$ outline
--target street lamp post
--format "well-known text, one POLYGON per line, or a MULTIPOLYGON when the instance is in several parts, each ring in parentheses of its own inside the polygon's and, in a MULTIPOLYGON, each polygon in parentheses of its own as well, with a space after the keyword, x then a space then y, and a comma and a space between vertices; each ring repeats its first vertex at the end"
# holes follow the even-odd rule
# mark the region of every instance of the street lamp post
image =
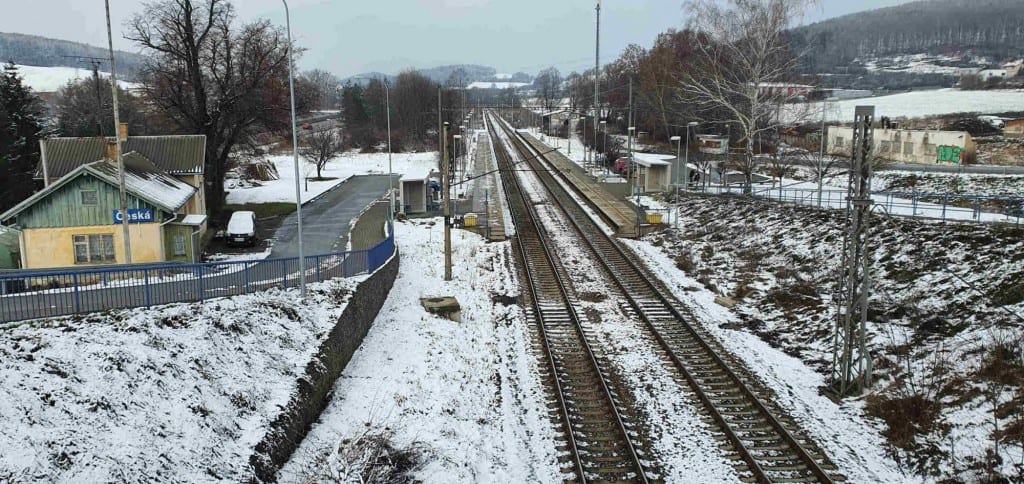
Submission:
MULTIPOLYGON (((599 120, 599 125, 602 125, 603 139, 604 140, 603 147, 603 154, 607 154, 608 150, 607 149, 607 120, 599 120)), ((603 165, 604 163, 605 172, 607 175, 607 159, 605 159, 603 165)), ((595 129, 595 150, 596 148, 596 131, 595 129)))
MULTIPOLYGON (((392 158, 392 146, 391 133, 389 88, 386 78, 382 83, 385 89, 387 121, 388 155, 388 166, 389 198, 390 208, 388 216, 389 226, 395 211, 395 191, 393 179, 392 158)), ((393 226, 388 229, 393 231, 393 226)))
POLYGON ((300 294, 303 299, 306 295, 305 266, 303 247, 302 214, 302 209, 300 175, 298 159, 297 134, 293 66, 293 46, 290 25, 290 15, 287 0, 282 0, 286 13, 286 26, 288 38, 288 54, 289 82, 293 148, 293 155, 295 182, 297 227, 300 283, 300 294))
POLYGON ((641 190, 639 187, 639 172, 632 146, 632 138, 636 128, 630 125, 627 130, 627 141, 630 160, 630 164, 632 171, 630 178, 630 183, 635 194, 636 206, 636 238, 639 239, 641 235, 641 207, 640 196, 641 190))

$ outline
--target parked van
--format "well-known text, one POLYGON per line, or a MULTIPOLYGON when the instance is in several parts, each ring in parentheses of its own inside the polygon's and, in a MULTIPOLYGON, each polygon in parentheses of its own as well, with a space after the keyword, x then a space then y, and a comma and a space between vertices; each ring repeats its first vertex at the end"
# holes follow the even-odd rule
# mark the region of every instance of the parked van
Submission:
POLYGON ((226 234, 225 233, 227 245, 232 246, 241 245, 254 246, 256 242, 256 216, 254 212, 250 211, 237 211, 232 214, 228 223, 226 234))

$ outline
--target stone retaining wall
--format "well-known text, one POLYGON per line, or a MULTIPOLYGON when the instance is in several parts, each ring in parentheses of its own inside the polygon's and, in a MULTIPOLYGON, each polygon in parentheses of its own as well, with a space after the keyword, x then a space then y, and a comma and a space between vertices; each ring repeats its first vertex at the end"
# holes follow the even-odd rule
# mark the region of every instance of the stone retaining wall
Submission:
POLYGON ((328 403, 331 390, 355 352, 361 344, 392 288, 399 269, 399 254, 396 248, 393 258, 365 281, 359 285, 331 333, 322 344, 317 354, 307 366, 304 375, 299 378, 295 392, 288 404, 277 417, 249 460, 253 473, 251 482, 276 482, 277 473, 290 458, 328 403))

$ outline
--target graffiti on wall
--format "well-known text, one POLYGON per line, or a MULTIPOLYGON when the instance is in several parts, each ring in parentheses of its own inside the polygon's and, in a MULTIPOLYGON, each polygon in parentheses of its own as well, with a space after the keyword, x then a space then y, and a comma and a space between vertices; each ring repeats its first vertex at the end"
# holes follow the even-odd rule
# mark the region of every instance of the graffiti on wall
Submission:
POLYGON ((938 147, 937 152, 937 163, 949 163, 962 164, 964 153, 963 148, 956 146, 951 146, 943 145, 938 147))

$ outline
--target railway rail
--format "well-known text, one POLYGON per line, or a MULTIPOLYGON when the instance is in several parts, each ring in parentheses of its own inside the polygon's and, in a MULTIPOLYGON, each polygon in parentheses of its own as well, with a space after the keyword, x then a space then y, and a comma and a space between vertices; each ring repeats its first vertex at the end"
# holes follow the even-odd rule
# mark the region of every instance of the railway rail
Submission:
POLYGON ((657 472, 647 466, 641 458, 643 451, 636 445, 630 425, 620 411, 620 404, 602 364, 587 341, 568 274, 546 242, 546 236, 527 195, 522 192, 511 169, 512 160, 492 128, 494 147, 511 213, 517 228, 515 240, 523 265, 529 305, 529 319, 540 329, 541 341, 550 371, 561 417, 566 430, 568 456, 575 479, 580 482, 599 481, 649 482, 648 475, 657 472))
MULTIPOLYGON (((844 480, 820 449, 797 429, 797 425, 759 391, 753 378, 724 356, 727 352, 704 330, 692 324, 683 307, 660 281, 654 278, 634 254, 623 247, 594 222, 556 178, 544 161, 546 148, 519 136, 499 119, 494 122, 506 135, 549 193, 549 198, 561 211, 621 294, 625 312, 643 322, 648 337, 670 361, 678 382, 694 393, 706 413, 720 430, 727 444, 723 446, 731 457, 741 462, 737 468, 744 480, 756 482, 835 482, 844 480)), ((551 249, 545 247, 544 251, 550 257, 551 249)))

